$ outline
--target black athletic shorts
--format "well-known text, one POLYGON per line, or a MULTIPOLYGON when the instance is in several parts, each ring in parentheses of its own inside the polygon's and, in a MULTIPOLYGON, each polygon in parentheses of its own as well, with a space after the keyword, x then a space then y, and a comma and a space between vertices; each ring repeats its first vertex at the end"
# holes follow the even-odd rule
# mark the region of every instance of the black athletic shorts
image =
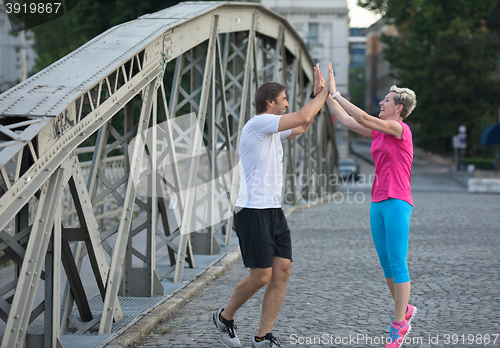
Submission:
POLYGON ((290 233, 284 212, 281 208, 254 209, 248 208, 244 208, 234 214, 234 226, 238 237, 243 260, 245 267, 252 268, 267 268, 272 267, 273 261, 273 256, 276 256, 292 260, 292 249, 290 233))

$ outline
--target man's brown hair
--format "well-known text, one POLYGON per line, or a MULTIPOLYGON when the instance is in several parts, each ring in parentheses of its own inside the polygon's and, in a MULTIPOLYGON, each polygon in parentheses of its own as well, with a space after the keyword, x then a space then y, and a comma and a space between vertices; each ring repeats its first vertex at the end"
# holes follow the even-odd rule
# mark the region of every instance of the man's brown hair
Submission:
POLYGON ((267 82, 262 84, 257 91, 255 96, 255 100, 256 114, 261 114, 267 111, 267 101, 272 101, 276 100, 278 96, 281 92, 286 90, 287 85, 274 82, 267 82))

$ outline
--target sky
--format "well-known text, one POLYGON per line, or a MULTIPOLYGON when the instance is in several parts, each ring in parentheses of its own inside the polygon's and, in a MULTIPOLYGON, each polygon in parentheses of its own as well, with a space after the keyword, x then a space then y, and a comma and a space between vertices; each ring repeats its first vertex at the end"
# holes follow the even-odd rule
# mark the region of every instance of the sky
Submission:
POLYGON ((357 0, 347 0, 347 5, 349 9, 349 14, 350 20, 349 27, 368 27, 379 19, 381 15, 377 15, 361 7, 357 6, 357 0))

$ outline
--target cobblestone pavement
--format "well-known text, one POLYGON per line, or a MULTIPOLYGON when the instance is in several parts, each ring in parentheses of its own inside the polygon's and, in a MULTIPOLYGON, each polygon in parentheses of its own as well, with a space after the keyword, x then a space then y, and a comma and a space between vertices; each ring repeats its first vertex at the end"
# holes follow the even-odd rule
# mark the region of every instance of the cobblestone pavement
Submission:
MULTIPOLYGON (((371 238, 369 227, 369 190, 363 189, 328 204, 295 212, 289 219, 294 250, 292 270, 284 303, 272 331, 280 339, 285 347, 383 347, 381 337, 387 338, 393 305, 371 238)), ((411 222, 409 264, 412 281, 411 303, 419 308, 407 347, 500 347, 500 220, 499 215, 500 195, 467 194, 464 190, 457 192, 420 192, 414 193, 414 209, 411 222)), ((171 316, 160 323, 153 332, 134 347, 223 347, 211 319, 212 312, 225 305, 235 286, 248 272, 239 261, 171 316)), ((249 347, 251 338, 257 331, 260 316, 263 293, 263 288, 238 311, 235 321, 243 347, 249 347)))

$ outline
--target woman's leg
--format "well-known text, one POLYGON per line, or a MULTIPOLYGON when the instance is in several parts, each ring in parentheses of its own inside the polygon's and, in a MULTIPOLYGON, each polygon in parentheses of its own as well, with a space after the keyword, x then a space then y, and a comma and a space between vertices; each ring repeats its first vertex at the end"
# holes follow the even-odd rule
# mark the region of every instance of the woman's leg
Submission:
POLYGON ((393 278, 386 278, 386 282, 393 298, 394 300, 394 282, 393 278))
MULTIPOLYGON (((411 287, 407 263, 409 232, 410 220, 412 212, 412 206, 405 201, 394 199, 389 199, 384 214, 385 227, 387 238, 387 251, 390 265, 393 276, 393 296, 395 304, 395 308, 394 321, 399 322, 405 320, 405 314, 409 299, 411 287)), ((391 288, 390 281, 388 281, 389 288, 391 288)))
POLYGON ((397 322, 401 322, 405 320, 405 315, 407 307, 409 300, 410 292, 411 288, 410 281, 403 283, 394 283, 394 308, 395 312, 393 321, 397 322))
MULTIPOLYGON (((386 200, 381 202, 371 203, 370 212, 370 226, 373 240, 379 259, 383 271, 386 278, 392 279, 392 275, 387 248, 387 242, 384 219, 383 217, 384 207, 386 200)), ((391 292, 392 294, 392 290, 389 286, 391 292)))

